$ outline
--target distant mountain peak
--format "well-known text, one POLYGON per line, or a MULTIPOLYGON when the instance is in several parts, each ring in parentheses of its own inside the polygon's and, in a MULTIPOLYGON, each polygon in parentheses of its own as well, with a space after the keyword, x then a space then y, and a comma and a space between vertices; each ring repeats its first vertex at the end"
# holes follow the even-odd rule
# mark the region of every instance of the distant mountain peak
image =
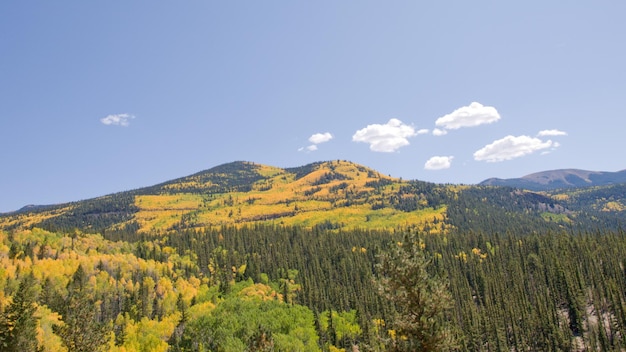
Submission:
POLYGON ((560 181, 566 184, 570 184, 569 178, 576 177, 590 184, 594 183, 590 178, 591 175, 599 175, 603 172, 582 170, 578 169, 561 169, 559 170, 555 170, 540 172, 535 173, 524 176, 522 178, 529 181, 535 182, 546 185, 552 182, 556 182, 560 181))
POLYGON ((576 169, 558 169, 533 173, 519 178, 502 179, 498 178, 489 178, 479 183, 479 185, 507 186, 532 190, 546 190, 562 188, 570 188, 596 186, 624 183, 626 182, 626 170, 616 172, 596 171, 592 171, 576 169))

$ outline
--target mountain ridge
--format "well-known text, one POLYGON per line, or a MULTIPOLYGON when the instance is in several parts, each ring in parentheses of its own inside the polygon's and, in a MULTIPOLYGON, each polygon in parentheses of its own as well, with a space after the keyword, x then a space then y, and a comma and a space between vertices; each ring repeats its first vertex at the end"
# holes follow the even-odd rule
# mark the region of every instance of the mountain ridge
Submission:
POLYGON ((141 234, 165 234, 172 231, 261 224, 348 229, 353 228, 378 229, 410 228, 431 233, 447 233, 451 231, 505 231, 511 223, 516 223, 530 232, 543 227, 553 228, 594 223, 597 227, 599 219, 612 225, 626 218, 626 193, 620 188, 604 188, 581 193, 538 192, 521 189, 483 185, 452 185, 394 178, 362 165, 344 160, 313 162, 299 167, 283 168, 246 161, 237 161, 220 165, 189 175, 142 188, 64 204, 41 206, 28 206, 17 212, 0 215, 0 229, 40 227, 49 230, 64 230, 78 229, 89 232, 141 234))
POLYGON ((510 178, 506 179, 496 178, 489 178, 478 183, 478 185, 499 186, 506 186, 518 188, 522 188, 537 191, 543 191, 564 188, 574 188, 617 184, 626 182, 626 169, 614 172, 600 171, 593 171, 578 169, 556 169, 533 173, 517 178, 510 178))
MULTIPOLYGON (((626 169, 614 172, 606 171, 596 171, 570 168, 535 172, 521 177, 505 178, 491 177, 475 184, 479 186, 501 186, 525 189, 536 191, 543 191, 567 188, 588 187, 626 183, 626 169)), ((248 181, 253 182, 262 178, 252 176, 248 173, 256 166, 264 166, 277 169, 281 168, 261 164, 250 161, 239 160, 218 165, 189 175, 158 183, 154 185, 137 188, 132 190, 116 192, 95 198, 103 197, 126 192, 141 192, 182 182, 191 178, 198 178, 215 173, 226 174, 231 171, 247 172, 248 181)), ((0 215, 6 215, 32 211, 74 203, 79 201, 48 204, 28 204, 16 210, 5 212, 0 212, 0 215)), ((302 177, 303 173, 331 161, 318 161, 300 166, 283 168, 284 171, 296 173, 296 178, 302 177)), ((212 185, 219 189, 220 183, 212 185)), ((381 175, 379 171, 371 171, 381 175)), ((408 180, 420 182, 419 180, 408 180)))

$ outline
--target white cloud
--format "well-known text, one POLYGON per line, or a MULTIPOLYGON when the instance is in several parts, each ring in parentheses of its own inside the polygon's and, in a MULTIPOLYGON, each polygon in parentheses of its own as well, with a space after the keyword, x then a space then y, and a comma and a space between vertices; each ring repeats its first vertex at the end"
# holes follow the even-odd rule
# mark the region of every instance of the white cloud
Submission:
POLYGON ((539 132, 538 131, 538 136, 562 136, 567 135, 567 132, 561 131, 556 129, 553 129, 549 130, 543 130, 539 132))
POLYGON ((299 153, 300 152, 304 151, 308 152, 312 152, 318 150, 318 149, 317 145, 313 144, 306 147, 302 147, 298 148, 299 153))
POLYGON ((129 125, 129 120, 133 119, 136 117, 133 115, 125 113, 121 114, 112 114, 100 119, 101 123, 105 124, 106 125, 114 125, 121 126, 125 127, 129 125))
POLYGON ((470 105, 459 108, 451 113, 437 119, 435 123, 438 126, 448 129, 458 129, 464 127, 471 127, 485 124, 489 124, 497 121, 500 119, 500 115, 494 107, 488 106, 484 106, 477 102, 472 102, 470 105))
POLYGON ((552 147, 557 147, 558 145, 549 140, 545 142, 539 139, 523 135, 521 136, 513 136, 509 135, 490 144, 477 151, 473 155, 475 160, 480 161, 495 162, 499 162, 513 159, 534 153, 534 152, 552 147))
POLYGON ((313 144, 306 147, 302 147, 297 150, 299 151, 303 151, 312 152, 318 150, 317 144, 319 144, 327 142, 334 138, 331 133, 327 132, 323 133, 317 133, 312 135, 308 140, 313 144))
POLYGON ((438 170, 447 169, 451 167, 451 163, 453 158, 453 156, 433 156, 425 163, 424 168, 424 169, 429 170, 438 170))
POLYGON ((432 133, 435 136, 442 136, 447 134, 448 132, 446 130, 442 129, 435 128, 432 133))
POLYGON ((417 135, 428 134, 430 132, 429 129, 421 129, 416 132, 417 135))
POLYGON ((318 144, 330 141, 334 137, 328 132, 324 132, 326 133, 317 133, 312 135, 309 139, 310 142, 314 144, 318 144))
POLYGON ((557 149, 559 146, 560 148, 560 143, 558 142, 553 142, 551 148, 547 150, 543 151, 542 151, 540 155, 545 155, 550 153, 557 149))
POLYGON ((356 132, 351 139, 355 142, 364 142, 370 144, 370 150, 378 152, 393 152, 402 147, 410 144, 407 138, 415 136, 417 133, 413 127, 403 123, 399 119, 392 118, 385 125, 377 124, 368 125, 368 126, 356 132))

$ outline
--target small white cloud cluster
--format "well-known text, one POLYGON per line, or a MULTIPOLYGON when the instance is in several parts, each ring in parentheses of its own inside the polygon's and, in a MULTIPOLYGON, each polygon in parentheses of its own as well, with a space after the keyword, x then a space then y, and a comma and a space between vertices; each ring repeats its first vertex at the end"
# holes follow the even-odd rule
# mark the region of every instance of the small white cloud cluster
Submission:
MULTIPOLYGON (((395 118, 390 119, 386 124, 371 124, 355 132, 352 137, 353 142, 368 143, 371 151, 389 153, 394 152, 410 144, 409 139, 419 135, 431 134, 435 136, 444 136, 453 130, 495 123, 502 118, 494 106, 486 106, 477 102, 473 102, 468 105, 459 108, 435 120, 436 127, 431 130, 427 129, 417 129, 395 118)), ((546 129, 538 132, 536 136, 521 135, 517 136, 509 135, 503 138, 496 140, 473 153, 474 161, 500 162, 517 158, 538 152, 545 154, 561 146, 557 141, 541 139, 550 136, 554 137, 567 136, 566 132, 556 129, 546 129)), ((432 156, 424 163, 424 170, 442 170, 451 168, 454 156, 443 156, 432 156)), ((333 138, 330 132, 313 134, 309 139, 312 144, 298 150, 311 152, 317 150, 318 144, 327 142, 333 138)))
MULTIPOLYGON (((469 106, 465 106, 457 109, 451 113, 438 118, 435 123, 437 126, 447 130, 453 129, 457 129, 465 127, 473 127, 485 124, 493 123, 497 121, 501 118, 498 112, 494 107, 488 106, 484 106, 477 102, 472 102, 469 106)), ((438 133, 442 133, 440 129, 438 133)))
POLYGON ((550 129, 552 130, 543 130, 539 132, 538 131, 538 136, 564 136, 568 134, 566 132, 554 129, 550 129))
POLYGON ((447 169, 451 167, 451 163, 453 158, 455 157, 451 156, 433 156, 425 163, 424 168, 424 169, 429 170, 438 170, 447 169))
MULTIPOLYGON (((432 134, 437 137, 447 135, 450 130, 455 130, 466 127, 475 127, 481 125, 497 122, 501 117, 497 110, 491 106, 485 106, 477 102, 473 102, 466 106, 460 107, 452 112, 441 117, 435 121, 436 128, 432 129, 432 134)), ((424 169, 429 170, 438 170, 447 169, 451 167, 453 156, 433 156, 424 164, 424 169)))
POLYGON ((410 144, 408 138, 412 137, 423 131, 421 130, 417 132, 415 130, 412 126, 407 125, 398 119, 392 118, 385 125, 377 124, 371 124, 362 129, 358 130, 352 137, 353 142, 362 142, 370 144, 370 150, 378 152, 394 152, 400 148, 410 144))
POLYGON ((485 146, 474 153, 474 160, 479 161, 484 161, 492 163, 509 160, 517 158, 534 153, 541 150, 543 155, 560 146, 560 144, 551 140, 544 141, 537 137, 556 136, 567 136, 567 132, 556 130, 544 130, 538 132, 536 137, 524 136, 512 136, 510 135, 492 142, 492 143, 485 146))
POLYGON ((323 133, 316 133, 314 134, 308 139, 312 144, 306 147, 299 148, 299 151, 306 151, 310 152, 315 151, 318 149, 317 145, 323 143, 330 141, 333 137, 331 133, 327 132, 323 133))
MULTIPOLYGON (((475 161, 498 162, 514 159, 540 151, 545 154, 560 146, 560 143, 550 140, 543 140, 538 137, 555 136, 564 136, 568 133, 555 129, 538 131, 537 137, 533 137, 525 135, 515 136, 509 135, 503 138, 496 140, 473 153, 473 157, 475 161)), ((489 106, 484 106, 477 102, 472 102, 470 105, 459 108, 452 112, 437 119, 435 123, 437 127, 431 133, 436 136, 442 136, 447 134, 449 130, 454 130, 465 127, 473 127, 485 124, 490 124, 498 121, 501 117, 497 110, 493 107, 489 106)), ((452 157, 448 157, 434 156, 426 162, 424 168, 427 170, 438 170, 450 168, 452 157)))
POLYGON ((122 113, 124 114, 112 114, 100 119, 101 123, 105 125, 110 125, 127 127, 129 124, 129 120, 136 118, 134 117, 136 116, 126 113, 122 113))
POLYGON ((473 155, 476 161, 497 162, 509 160, 524 156, 542 150, 552 147, 554 144, 551 140, 545 141, 545 142, 538 138, 530 137, 525 135, 517 136, 509 135, 501 139, 495 141, 476 151, 473 155))
POLYGON ((447 134, 448 133, 447 130, 443 129, 435 128, 432 132, 434 136, 442 136, 447 134))
POLYGON ((542 154, 547 154, 552 150, 559 147, 560 143, 550 140, 544 141, 537 137, 554 136, 567 136, 566 132, 555 129, 543 130, 538 132, 536 137, 524 135, 516 136, 509 135, 501 139, 497 140, 475 152, 473 155, 475 161, 499 162, 513 159, 534 153, 538 151, 543 151, 542 154))

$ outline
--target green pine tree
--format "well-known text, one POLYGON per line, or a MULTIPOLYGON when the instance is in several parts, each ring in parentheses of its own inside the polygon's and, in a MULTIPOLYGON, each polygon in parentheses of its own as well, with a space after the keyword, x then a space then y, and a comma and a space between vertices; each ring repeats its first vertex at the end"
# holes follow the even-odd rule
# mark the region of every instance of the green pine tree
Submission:
POLYGON ((36 303, 38 286, 35 278, 32 273, 23 278, 20 283, 19 288, 13 298, 12 302, 5 311, 0 314, 0 350, 9 352, 12 351, 33 351, 37 350, 37 329, 38 319, 35 315, 37 308, 36 303))
POLYGON ((457 346, 451 327, 445 316, 445 312, 452 307, 452 298, 448 290, 447 284, 442 278, 430 275, 427 269, 431 263, 420 246, 415 236, 408 236, 403 243, 391 246, 388 252, 381 254, 377 265, 378 273, 378 286, 383 297, 394 303, 398 314, 390 324, 396 334, 386 342, 390 351, 444 351, 454 350, 457 346))
POLYGON ((65 309, 63 313, 63 325, 55 325, 52 330, 61 337, 63 344, 67 347, 69 351, 83 352, 91 352, 101 350, 107 341, 108 333, 110 329, 109 325, 98 321, 98 311, 95 301, 86 288, 87 276, 80 264, 73 276, 72 280, 68 285, 68 296, 66 300, 65 309))

